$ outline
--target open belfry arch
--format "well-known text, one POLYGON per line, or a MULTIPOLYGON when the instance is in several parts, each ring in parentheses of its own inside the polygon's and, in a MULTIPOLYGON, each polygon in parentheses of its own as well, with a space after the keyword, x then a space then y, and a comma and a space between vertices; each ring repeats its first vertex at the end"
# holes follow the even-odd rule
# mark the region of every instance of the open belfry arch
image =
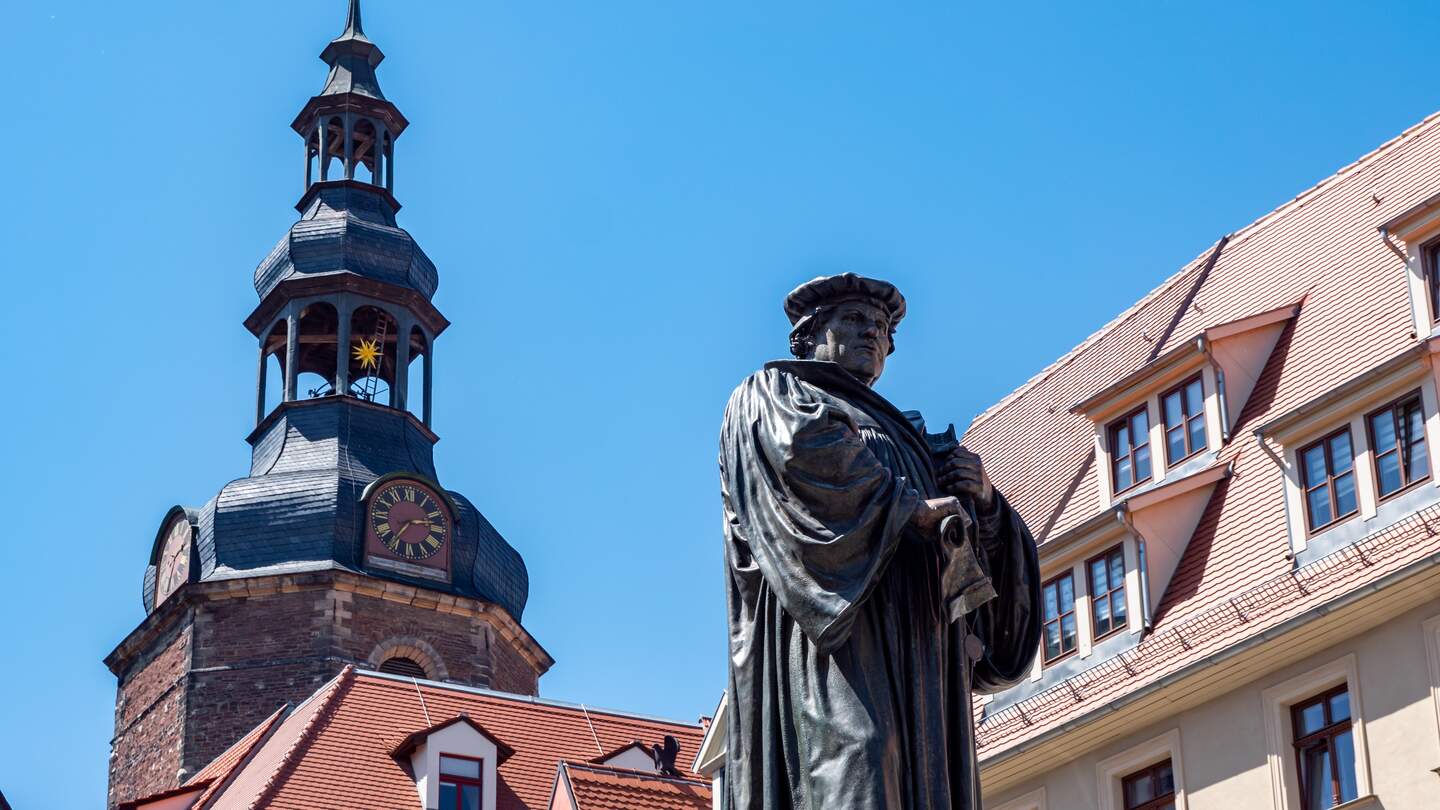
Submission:
POLYGON ((105 660, 119 680, 108 804, 174 788, 285 703, 299 703, 348 665, 418 673, 466 685, 533 696, 553 660, 521 624, 529 583, 524 561, 467 497, 444 488, 433 459, 433 360, 436 343, 450 324, 432 302, 439 280, 435 265, 396 220, 394 148, 410 123, 381 90, 375 71, 384 56, 363 30, 359 0, 351 0, 343 32, 320 54, 330 71, 320 94, 310 98, 292 124, 304 150, 305 174, 298 219, 253 273, 259 304, 243 323, 258 343, 251 468, 201 507, 171 507, 147 556, 141 588, 146 618, 105 660))

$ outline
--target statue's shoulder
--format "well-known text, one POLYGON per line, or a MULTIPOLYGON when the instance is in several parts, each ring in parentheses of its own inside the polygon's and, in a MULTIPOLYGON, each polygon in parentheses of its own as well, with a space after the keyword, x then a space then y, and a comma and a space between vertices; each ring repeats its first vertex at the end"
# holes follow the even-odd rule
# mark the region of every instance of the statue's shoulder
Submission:
POLYGON ((745 417, 746 422, 771 413, 777 403, 788 403, 782 410, 789 410, 789 405, 825 399, 824 392, 790 367, 787 361, 774 361, 757 370, 742 380, 732 392, 726 407, 726 419, 745 417))

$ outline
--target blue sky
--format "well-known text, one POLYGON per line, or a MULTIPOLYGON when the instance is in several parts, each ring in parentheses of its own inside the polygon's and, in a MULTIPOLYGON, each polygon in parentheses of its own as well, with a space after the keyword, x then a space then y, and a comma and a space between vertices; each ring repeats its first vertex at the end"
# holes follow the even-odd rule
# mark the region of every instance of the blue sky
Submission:
MULTIPOLYGON (((784 292, 812 275, 848 269, 894 280, 912 301, 881 391, 899 404, 962 425, 1209 246, 1440 107, 1432 56, 1410 34, 1440 23, 1434 6, 1389 3, 1382 14, 1339 3, 865 4, 852 2, 526 3, 366 1, 366 30, 387 52, 380 81, 411 121, 395 161, 402 222, 440 267, 439 307, 455 324, 436 345, 437 462, 443 484, 466 493, 526 557, 533 584, 524 623, 559 662, 542 681, 542 695, 685 719, 710 712, 724 684, 725 639, 715 444, 724 399, 740 378, 785 349, 784 292)), ((171 504, 199 505, 247 468, 256 347, 239 322, 256 304, 251 272, 293 220, 303 169, 300 140, 287 125, 325 77, 317 53, 342 28, 343 0, 117 3, 16 0, 0 30, 7 122, 0 142, 1 334, 15 386, 4 396, 0 475, 8 530, 0 553, 0 787, 17 807, 90 808, 103 801, 115 682, 100 660, 141 620, 140 584, 150 540, 171 504)))

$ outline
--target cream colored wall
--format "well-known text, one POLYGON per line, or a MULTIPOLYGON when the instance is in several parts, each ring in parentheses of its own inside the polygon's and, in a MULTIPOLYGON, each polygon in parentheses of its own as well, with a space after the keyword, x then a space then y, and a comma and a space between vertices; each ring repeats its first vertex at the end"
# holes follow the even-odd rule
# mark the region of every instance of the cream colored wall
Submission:
POLYGON ((1261 692, 1352 653, 1356 656, 1372 786, 1384 810, 1436 810, 1440 802, 1440 722, 1431 689, 1423 623, 1440 615, 1439 598, 1422 607, 1270 674, 1205 705, 1149 727, 993 797, 986 795, 984 806, 992 809, 1044 788, 1048 810, 1112 810, 1097 807, 1097 768, 1101 761, 1179 728, 1188 810, 1273 810, 1274 802, 1266 744, 1261 692))

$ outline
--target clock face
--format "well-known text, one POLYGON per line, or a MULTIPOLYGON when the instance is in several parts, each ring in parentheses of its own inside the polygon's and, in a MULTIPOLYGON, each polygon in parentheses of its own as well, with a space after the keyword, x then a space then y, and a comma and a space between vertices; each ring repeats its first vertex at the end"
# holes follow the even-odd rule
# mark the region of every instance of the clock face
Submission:
POLYGON ((439 553, 448 543, 451 531, 451 523, 446 508, 439 497, 430 488, 408 479, 387 482, 371 496, 367 510, 370 529, 383 547, 400 559, 414 561, 425 560, 439 553))
POLYGON ((182 515, 176 517, 168 530, 157 565, 155 603, 157 607, 172 593, 189 578, 190 547, 192 535, 192 528, 187 518, 182 515))

